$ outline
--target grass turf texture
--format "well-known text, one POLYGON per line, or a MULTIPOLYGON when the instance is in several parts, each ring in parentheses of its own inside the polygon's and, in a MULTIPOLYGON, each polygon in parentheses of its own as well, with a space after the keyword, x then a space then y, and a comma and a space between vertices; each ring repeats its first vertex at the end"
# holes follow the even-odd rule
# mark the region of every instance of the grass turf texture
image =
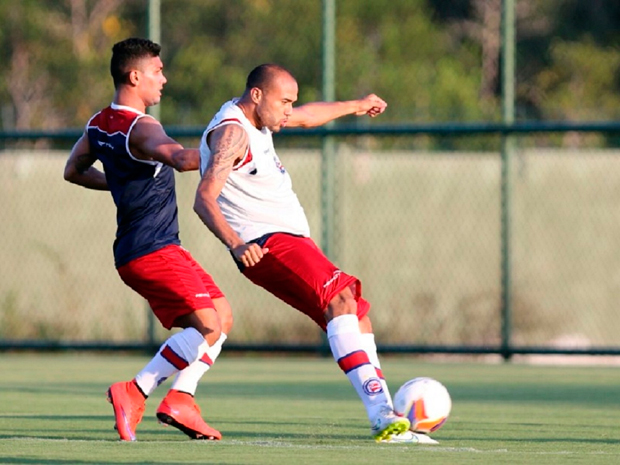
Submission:
POLYGON ((157 424, 154 412, 171 383, 166 381, 149 399, 144 419, 138 427, 137 443, 120 443, 113 428, 112 408, 105 400, 104 392, 111 382, 131 378, 148 359, 118 354, 1 354, 0 365, 0 463, 13 464, 147 464, 362 464, 409 463, 432 464, 513 464, 620 463, 620 428, 618 424, 620 373, 617 367, 555 367, 514 364, 429 363, 410 357, 386 357, 382 366, 393 393, 401 383, 415 376, 431 376, 444 382, 453 397, 453 413, 444 427, 432 436, 441 441, 438 446, 376 444, 371 438, 364 410, 349 384, 331 359, 303 358, 232 357, 224 355, 202 381, 196 397, 208 422, 224 433, 221 442, 192 441, 177 430, 157 424))

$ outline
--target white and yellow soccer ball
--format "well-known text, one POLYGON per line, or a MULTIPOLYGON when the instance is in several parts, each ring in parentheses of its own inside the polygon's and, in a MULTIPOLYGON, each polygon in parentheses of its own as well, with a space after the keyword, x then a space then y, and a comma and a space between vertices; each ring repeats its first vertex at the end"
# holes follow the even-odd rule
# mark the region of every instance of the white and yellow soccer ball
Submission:
POLYGON ((400 416, 408 418, 411 423, 411 431, 418 433, 423 433, 427 434, 438 430, 446 421, 451 411, 452 403, 450 395, 445 386, 437 380, 426 377, 418 377, 408 381, 401 386, 396 393, 393 399, 395 413, 400 416))

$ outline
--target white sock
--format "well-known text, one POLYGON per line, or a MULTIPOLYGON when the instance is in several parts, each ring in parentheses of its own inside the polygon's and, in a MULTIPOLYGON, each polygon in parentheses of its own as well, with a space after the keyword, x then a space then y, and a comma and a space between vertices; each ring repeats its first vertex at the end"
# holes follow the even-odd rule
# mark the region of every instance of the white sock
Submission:
POLYGON ((375 341, 375 337, 373 333, 361 333, 363 347, 367 354, 368 354, 369 360, 372 363, 376 370, 377 375, 381 382, 382 386, 390 407, 393 407, 392 399, 385 379, 382 372, 380 362, 378 356, 377 349, 375 341))
POLYGON ((364 349, 364 345, 360 330, 357 315, 342 315, 331 320, 327 326, 327 335, 332 353, 335 359, 348 378, 363 402, 371 423, 382 406, 389 405, 389 401, 385 394, 382 384, 373 365, 370 361, 368 355, 364 349))
POLYGON ((190 327, 180 332, 175 334, 166 340, 156 355, 138 374, 135 378, 136 383, 145 395, 150 395, 155 389, 160 384, 170 376, 177 372, 186 368, 204 354, 208 348, 208 345, 201 333, 194 328, 190 327))
POLYGON ((186 368, 180 371, 173 382, 171 388, 180 391, 193 395, 195 395, 198 383, 201 378, 211 367, 221 352, 223 344, 227 338, 226 334, 222 333, 219 339, 213 345, 208 348, 201 358, 193 362, 186 368))

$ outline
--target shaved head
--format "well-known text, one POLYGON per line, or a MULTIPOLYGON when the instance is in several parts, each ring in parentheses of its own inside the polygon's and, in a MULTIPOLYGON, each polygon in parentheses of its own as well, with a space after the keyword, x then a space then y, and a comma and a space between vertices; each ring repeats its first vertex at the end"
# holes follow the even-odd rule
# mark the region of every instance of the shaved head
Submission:
POLYGON ((262 64, 253 69, 250 73, 247 78, 245 92, 249 91, 253 88, 260 88, 262 91, 269 90, 277 79, 278 78, 284 76, 288 78, 295 79, 290 72, 281 66, 274 64, 262 64))

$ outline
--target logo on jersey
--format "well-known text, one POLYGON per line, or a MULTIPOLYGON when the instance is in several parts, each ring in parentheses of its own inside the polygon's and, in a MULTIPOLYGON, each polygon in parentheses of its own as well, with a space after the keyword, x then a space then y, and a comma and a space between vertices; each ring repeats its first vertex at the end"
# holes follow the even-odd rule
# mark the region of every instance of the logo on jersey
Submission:
POLYGON ((363 389, 366 394, 371 396, 379 394, 383 392, 382 384, 378 378, 370 378, 363 383, 363 389))
POLYGON ((274 156, 274 161, 277 168, 282 174, 286 173, 286 170, 280 161, 277 156, 274 156))
POLYGON ((114 149, 114 146, 111 144, 107 142, 102 141, 98 141, 98 143, 100 146, 104 146, 111 149, 114 149))

